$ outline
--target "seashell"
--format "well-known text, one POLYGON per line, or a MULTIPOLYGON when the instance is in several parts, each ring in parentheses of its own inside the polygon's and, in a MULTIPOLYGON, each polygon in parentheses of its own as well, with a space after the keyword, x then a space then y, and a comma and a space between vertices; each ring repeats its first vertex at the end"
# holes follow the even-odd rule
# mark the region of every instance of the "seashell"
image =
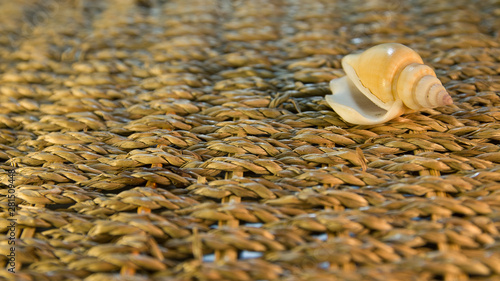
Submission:
POLYGON ((342 66, 347 76, 331 80, 330 85, 333 94, 325 96, 327 102, 333 110, 349 123, 366 125, 383 123, 404 113, 425 108, 432 108, 452 104, 452 99, 443 86, 433 70, 428 66, 423 64, 422 58, 413 50, 401 44, 395 43, 387 43, 372 47, 359 54, 352 54, 345 56, 342 60, 342 66))

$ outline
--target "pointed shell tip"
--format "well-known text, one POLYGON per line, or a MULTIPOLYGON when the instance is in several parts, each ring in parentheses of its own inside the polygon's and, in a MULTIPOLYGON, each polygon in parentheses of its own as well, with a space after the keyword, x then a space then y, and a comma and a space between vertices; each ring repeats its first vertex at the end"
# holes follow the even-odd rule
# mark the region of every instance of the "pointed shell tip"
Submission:
POLYGON ((446 96, 445 94, 443 98, 442 102, 443 100, 443 105, 449 105, 453 104, 453 100, 451 96, 447 93, 446 92, 446 96))

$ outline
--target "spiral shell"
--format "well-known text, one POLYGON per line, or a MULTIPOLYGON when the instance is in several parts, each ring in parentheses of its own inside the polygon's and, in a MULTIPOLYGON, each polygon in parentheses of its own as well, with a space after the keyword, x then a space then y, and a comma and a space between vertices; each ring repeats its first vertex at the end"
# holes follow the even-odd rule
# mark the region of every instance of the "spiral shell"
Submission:
POLYGON ((375 46, 359 54, 346 55, 342 60, 342 67, 346 73, 345 77, 334 79, 329 83, 333 94, 325 97, 328 104, 347 122, 355 124, 376 124, 385 122, 406 112, 426 108, 432 108, 452 104, 452 99, 436 76, 435 72, 428 66, 423 64, 422 58, 413 50, 401 44, 395 43, 388 43, 375 46))

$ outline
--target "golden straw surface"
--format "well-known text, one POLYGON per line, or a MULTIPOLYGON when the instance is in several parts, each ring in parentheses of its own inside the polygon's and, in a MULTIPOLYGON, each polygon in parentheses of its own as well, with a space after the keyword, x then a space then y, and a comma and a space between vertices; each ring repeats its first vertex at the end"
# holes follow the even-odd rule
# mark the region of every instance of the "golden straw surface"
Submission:
POLYGON ((500 0, 473 1, 465 0, 357 1, 296 0, 246 1, 214 0, 48 0, 0 1, 0 176, 2 188, 0 192, 0 280, 288 280, 448 280, 500 280, 500 0), (385 42, 400 42, 416 50, 434 70, 455 101, 453 105, 407 114, 384 124, 357 126, 344 122, 324 101, 330 80, 344 75, 340 62, 345 55, 385 42), (16 195, 16 274, 8 273, 8 195, 9 170, 13 170, 16 195))

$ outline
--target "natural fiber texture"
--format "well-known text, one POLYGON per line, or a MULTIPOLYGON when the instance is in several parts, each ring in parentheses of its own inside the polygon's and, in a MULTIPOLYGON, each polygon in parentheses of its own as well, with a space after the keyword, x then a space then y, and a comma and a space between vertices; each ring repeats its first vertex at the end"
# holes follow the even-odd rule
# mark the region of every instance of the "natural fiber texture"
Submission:
POLYGON ((8 171, 14 168, 17 205, 16 275, 5 271, 10 247, 5 239, 0 240, 0 278, 7 280, 481 280, 500 280, 500 4, 499 0, 399 1, 302 1, 298 0, 254 1, 57 0, 47 1, 0 1, 0 121, 1 195, 0 232, 8 235, 8 171), (451 106, 411 113, 381 125, 355 126, 344 122, 324 101, 330 80, 344 75, 339 62, 344 55, 386 42, 401 42, 416 50, 435 71, 455 101, 451 106))

